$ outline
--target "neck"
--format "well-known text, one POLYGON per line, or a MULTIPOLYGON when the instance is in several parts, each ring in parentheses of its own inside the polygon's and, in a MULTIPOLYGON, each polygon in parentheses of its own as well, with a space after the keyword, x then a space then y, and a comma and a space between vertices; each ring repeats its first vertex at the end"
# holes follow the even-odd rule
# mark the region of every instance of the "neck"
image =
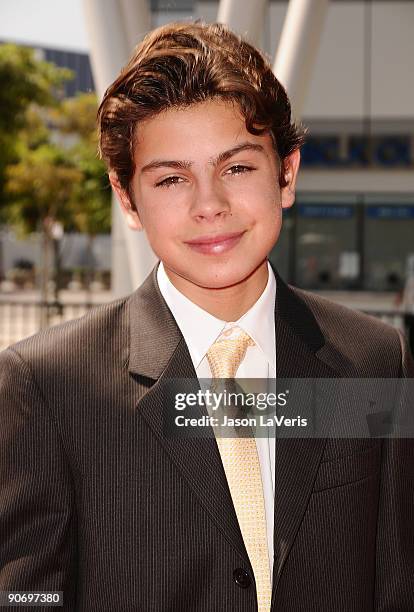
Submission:
POLYGON ((178 290, 194 303, 201 308, 218 319, 228 322, 232 322, 236 321, 252 307, 262 294, 266 286, 268 279, 268 273, 267 260, 265 260, 250 276, 239 283, 228 287, 214 289, 198 286, 177 275, 164 266, 165 271, 169 279, 175 287, 178 290))

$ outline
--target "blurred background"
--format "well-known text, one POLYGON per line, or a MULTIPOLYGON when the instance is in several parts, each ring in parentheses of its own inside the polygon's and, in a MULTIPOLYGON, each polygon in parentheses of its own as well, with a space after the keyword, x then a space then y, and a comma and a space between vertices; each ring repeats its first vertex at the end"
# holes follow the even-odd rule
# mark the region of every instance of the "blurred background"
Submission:
POLYGON ((270 257, 284 279, 295 285, 320 293, 333 300, 370 313, 407 332, 413 349, 414 337, 414 23, 414 0, 223 0, 219 2, 199 0, 2 0, 0 7, 0 349, 47 326, 80 316, 90 307, 130 293, 142 282, 155 261, 143 235, 136 235, 127 228, 114 201, 103 165, 98 158, 95 119, 99 98, 127 60, 133 48, 150 28, 172 21, 200 18, 206 22, 221 21, 248 38, 268 55, 278 77, 291 95, 294 115, 310 129, 303 151, 296 205, 285 214, 282 234, 270 257))

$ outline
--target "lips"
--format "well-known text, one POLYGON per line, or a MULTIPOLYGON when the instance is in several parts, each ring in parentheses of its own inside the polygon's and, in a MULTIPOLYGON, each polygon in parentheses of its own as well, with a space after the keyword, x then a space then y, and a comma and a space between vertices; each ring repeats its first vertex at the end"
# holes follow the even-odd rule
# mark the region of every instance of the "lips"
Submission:
POLYGON ((235 232, 216 235, 210 235, 202 236, 186 242, 186 243, 191 249, 204 254, 221 254, 228 251, 238 244, 245 232, 235 232))

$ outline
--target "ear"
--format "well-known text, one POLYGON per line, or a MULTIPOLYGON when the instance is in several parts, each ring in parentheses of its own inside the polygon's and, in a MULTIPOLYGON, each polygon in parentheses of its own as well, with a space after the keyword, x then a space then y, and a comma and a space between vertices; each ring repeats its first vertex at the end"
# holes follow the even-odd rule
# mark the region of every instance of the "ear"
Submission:
POLYGON ((134 206, 131 201, 127 191, 122 188, 116 174, 112 170, 109 174, 109 179, 112 187, 116 194, 119 201, 121 205, 121 209, 126 219, 128 226, 133 230, 139 231, 143 229, 143 227, 138 214, 134 206))
POLYGON ((282 161, 282 177, 284 186, 281 189, 281 198, 282 208, 288 208, 293 205, 295 198, 296 183, 300 162, 300 150, 297 149, 288 156, 282 161))

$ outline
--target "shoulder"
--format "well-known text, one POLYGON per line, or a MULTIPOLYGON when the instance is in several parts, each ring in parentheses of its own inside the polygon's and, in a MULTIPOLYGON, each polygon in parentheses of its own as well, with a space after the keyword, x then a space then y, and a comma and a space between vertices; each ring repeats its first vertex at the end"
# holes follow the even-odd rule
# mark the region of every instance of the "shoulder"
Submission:
POLYGON ((19 361, 36 374, 41 375, 46 372, 57 371, 62 367, 66 369, 75 364, 88 364, 95 363, 114 351, 119 343, 119 337, 128 333, 128 296, 105 304, 93 307, 84 316, 45 329, 10 346, 0 353, 0 362, 19 361))
POLYGON ((302 301, 312 314, 327 344, 368 375, 372 375, 371 368, 373 367, 377 376, 398 376, 401 361, 403 340, 401 334, 397 329, 375 317, 350 308, 346 307, 313 293, 293 287, 290 287, 298 299, 302 301))
POLYGON ((299 299, 303 301, 313 314, 323 333, 330 338, 346 339, 350 340, 350 332, 359 332, 365 338, 383 340, 392 342, 397 336, 395 328, 375 317, 339 304, 314 293, 293 287, 291 288, 299 299))

